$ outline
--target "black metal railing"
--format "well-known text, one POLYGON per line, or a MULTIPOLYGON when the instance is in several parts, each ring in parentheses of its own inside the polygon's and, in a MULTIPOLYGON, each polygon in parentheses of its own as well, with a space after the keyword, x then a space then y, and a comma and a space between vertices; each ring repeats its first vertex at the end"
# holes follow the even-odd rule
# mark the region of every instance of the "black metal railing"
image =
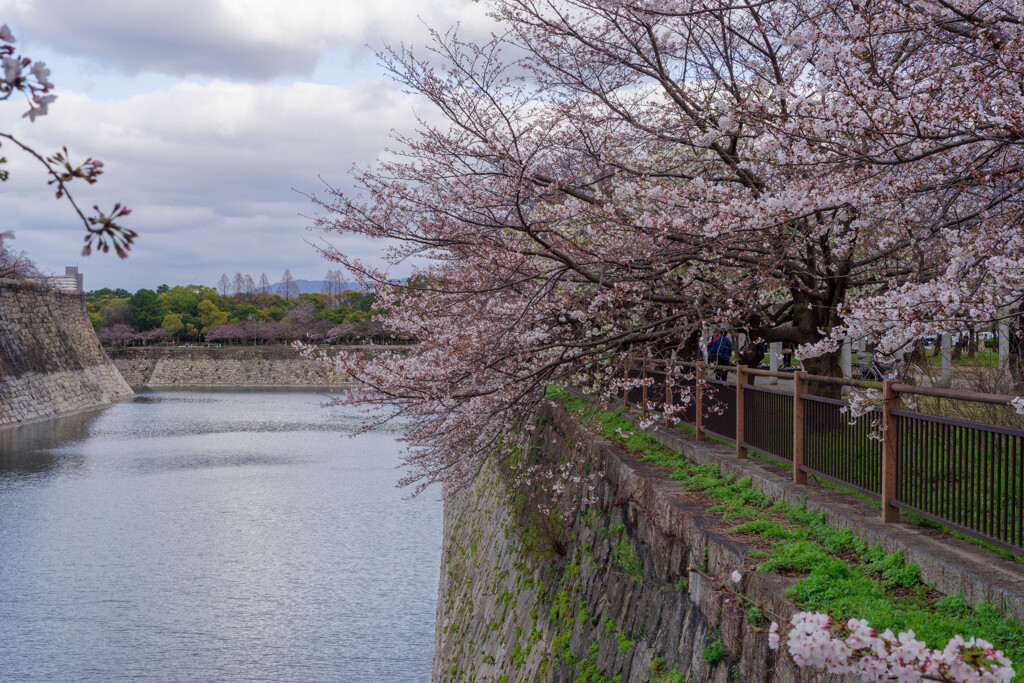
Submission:
POLYGON ((725 440, 735 443, 736 435, 736 385, 725 381, 708 379, 703 389, 703 407, 705 414, 703 418, 703 429, 708 433, 725 440))
POLYGON ((1024 552, 1024 430, 921 414, 900 409, 900 396, 906 393, 1008 406, 1013 397, 907 385, 895 382, 876 383, 796 373, 795 392, 754 385, 755 376, 787 377, 778 372, 736 368, 738 384, 710 378, 715 366, 697 366, 690 375, 634 367, 623 370, 629 380, 643 379, 646 386, 632 386, 625 392, 627 404, 644 405, 644 410, 663 411, 665 404, 686 406, 675 418, 695 426, 698 440, 706 433, 735 444, 739 434, 741 443, 735 451, 740 458, 750 450, 793 468, 793 482, 803 484, 809 474, 859 492, 881 502, 883 522, 897 522, 900 511, 912 513, 1015 552, 1024 552), (882 391, 882 404, 853 419, 847 402, 808 393, 808 381, 824 385, 845 385, 882 391), (737 404, 737 395, 742 395, 743 406, 737 404))
POLYGON ((793 451, 793 392, 748 384, 743 384, 744 405, 744 448, 781 462, 791 464, 793 451))
POLYGON ((896 507, 941 523, 1004 547, 1024 548, 1024 430, 1000 427, 900 410, 892 412, 898 417, 896 507))
POLYGON ((881 409, 875 407, 869 412, 852 420, 846 409, 847 402, 803 393, 800 398, 804 401, 804 471, 833 482, 851 487, 878 500, 881 494, 881 472, 882 452, 881 429, 881 409))

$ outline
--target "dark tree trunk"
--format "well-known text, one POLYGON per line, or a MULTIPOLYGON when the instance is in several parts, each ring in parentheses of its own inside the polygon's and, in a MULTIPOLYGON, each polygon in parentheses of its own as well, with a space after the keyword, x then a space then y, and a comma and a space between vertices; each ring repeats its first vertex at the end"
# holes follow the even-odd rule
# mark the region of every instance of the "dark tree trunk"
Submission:
POLYGON ((756 369, 765 358, 764 343, 755 343, 748 337, 743 348, 738 350, 739 363, 756 369))
POLYGON ((692 362, 703 360, 703 356, 701 347, 700 330, 693 330, 684 340, 681 349, 677 357, 678 359, 692 362))
POLYGON ((908 354, 908 359, 910 362, 917 363, 924 362, 926 357, 926 349, 924 339, 917 339, 908 354))
MULTIPOLYGON (((838 351, 803 360, 804 368, 812 375, 832 377, 842 377, 842 371, 840 359, 841 355, 838 351)), ((826 384, 811 381, 809 385, 810 393, 830 398, 841 398, 841 389, 839 385, 826 384)))

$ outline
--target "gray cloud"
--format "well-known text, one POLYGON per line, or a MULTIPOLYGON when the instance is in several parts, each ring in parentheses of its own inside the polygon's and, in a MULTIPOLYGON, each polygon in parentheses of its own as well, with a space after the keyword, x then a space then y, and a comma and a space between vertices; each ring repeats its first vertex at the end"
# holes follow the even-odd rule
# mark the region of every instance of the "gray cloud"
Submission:
MULTIPOLYGON (((273 279, 287 266, 298 277, 319 278, 328 267, 308 243, 321 237, 305 229, 315 208, 299 192, 321 192, 319 176, 346 190, 352 163, 371 164, 385 146, 390 128, 409 129, 413 124, 412 100, 383 81, 352 89, 301 83, 286 86, 250 85, 218 81, 204 86, 184 82, 168 90, 135 96, 124 102, 100 102, 78 94, 65 95, 34 126, 21 121, 14 133, 47 151, 66 143, 77 160, 90 155, 103 159, 107 172, 96 185, 76 187, 80 204, 107 207, 120 200, 134 209, 127 222, 142 235, 127 262, 107 256, 78 257, 83 229, 73 221, 72 209, 53 199, 40 170, 22 155, 12 155, 12 178, 5 190, 4 228, 17 230, 17 248, 27 250, 46 270, 57 270, 77 262, 90 277, 90 287, 105 284, 132 287, 189 281, 213 283, 221 272, 266 272, 273 279)), ((348 238, 338 245, 373 260, 379 247, 348 238)))
MULTIPOLYGON (((38 164, 4 146, 2 153, 10 159, 11 180, 1 186, 0 230, 16 230, 15 248, 26 250, 46 270, 61 271, 65 265, 80 264, 89 288, 108 286, 138 287, 192 282, 214 284, 221 272, 266 273, 275 280, 286 267, 299 278, 318 279, 329 267, 308 243, 323 237, 306 229, 315 207, 298 192, 323 192, 321 178, 342 190, 350 190, 350 166, 372 164, 384 148, 391 128, 407 132, 414 127, 413 100, 387 81, 370 79, 350 88, 284 80, 285 75, 308 74, 325 54, 350 54, 365 42, 426 42, 423 22, 443 28, 461 20, 464 35, 484 35, 490 27, 480 4, 465 0, 125 0, 0 0, 0 20, 33 45, 31 57, 52 62, 56 54, 72 55, 91 79, 113 68, 132 74, 155 71, 181 77, 196 74, 217 79, 201 84, 184 78, 172 87, 112 101, 83 95, 84 85, 63 80, 60 71, 53 73, 59 99, 35 125, 20 117, 24 103, 0 103, 0 130, 14 133, 46 154, 67 145, 76 159, 93 156, 104 160, 107 172, 95 186, 72 186, 83 208, 98 204, 107 210, 118 200, 134 209, 126 223, 141 235, 127 262, 108 255, 79 256, 84 230, 69 207, 55 199, 38 164)), ((378 261, 380 246, 353 238, 331 236, 334 245, 369 262, 378 261)), ((130 87, 143 88, 155 79, 139 78, 130 87)), ((422 105, 417 113, 431 117, 430 108, 422 105)), ((357 81, 350 73, 338 82, 357 81)))
POLYGON ((444 28, 461 21, 469 32, 483 33, 489 25, 480 5, 464 0, 379 0, 370 3, 363 0, 219 0, 89 0, 0 0, 0 15, 17 30, 27 29, 38 39, 64 53, 94 60, 133 75, 149 71, 179 76, 194 75, 250 80, 266 80, 286 76, 310 75, 322 53, 337 48, 350 48, 370 42, 415 40, 426 35, 422 22, 444 28))

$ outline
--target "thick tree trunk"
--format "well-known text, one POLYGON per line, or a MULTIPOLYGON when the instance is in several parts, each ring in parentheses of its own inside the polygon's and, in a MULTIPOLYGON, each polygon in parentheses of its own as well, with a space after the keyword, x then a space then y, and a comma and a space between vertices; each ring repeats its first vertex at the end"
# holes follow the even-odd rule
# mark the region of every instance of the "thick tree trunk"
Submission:
POLYGON ((743 348, 738 350, 739 363, 756 369, 765 357, 764 347, 764 343, 753 343, 749 338, 743 348))
POLYGON ((917 339, 908 354, 908 361, 915 363, 920 363, 925 361, 926 355, 926 349, 924 339, 917 339))
POLYGON ((681 350, 678 356, 679 360, 692 361, 698 361, 703 360, 703 356, 701 347, 700 330, 694 330, 684 339, 681 350))
MULTIPOLYGON (((803 366, 810 374, 831 377, 842 377, 842 371, 839 352, 833 352, 817 357, 803 360, 803 366)), ((809 393, 830 398, 841 398, 841 387, 837 385, 827 384, 811 381, 809 385, 809 393)))

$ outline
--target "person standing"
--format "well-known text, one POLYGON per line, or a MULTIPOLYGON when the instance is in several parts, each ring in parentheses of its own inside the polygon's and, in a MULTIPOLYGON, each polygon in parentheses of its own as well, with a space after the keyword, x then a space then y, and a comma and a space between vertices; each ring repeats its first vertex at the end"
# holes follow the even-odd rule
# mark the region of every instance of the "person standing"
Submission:
MULTIPOLYGON (((723 333, 719 333, 714 335, 708 345, 708 361, 717 365, 724 366, 731 366, 732 346, 731 341, 727 335, 723 333)), ((716 378, 724 382, 728 376, 728 370, 716 370, 716 378)))

